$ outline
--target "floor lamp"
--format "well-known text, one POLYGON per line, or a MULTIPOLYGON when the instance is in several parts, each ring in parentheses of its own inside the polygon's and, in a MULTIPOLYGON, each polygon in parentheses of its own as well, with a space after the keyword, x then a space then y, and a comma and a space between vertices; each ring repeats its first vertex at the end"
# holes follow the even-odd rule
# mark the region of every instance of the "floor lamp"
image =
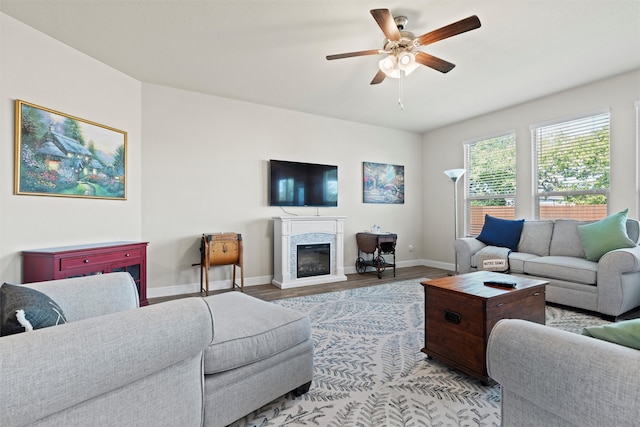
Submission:
MULTIPOLYGON (((457 183, 459 179, 464 175, 465 169, 450 169, 443 172, 452 180, 454 187, 453 199, 454 207, 454 243, 458 236, 457 233, 457 183)), ((456 251, 454 249, 455 259, 455 274, 458 275, 458 256, 456 251)))

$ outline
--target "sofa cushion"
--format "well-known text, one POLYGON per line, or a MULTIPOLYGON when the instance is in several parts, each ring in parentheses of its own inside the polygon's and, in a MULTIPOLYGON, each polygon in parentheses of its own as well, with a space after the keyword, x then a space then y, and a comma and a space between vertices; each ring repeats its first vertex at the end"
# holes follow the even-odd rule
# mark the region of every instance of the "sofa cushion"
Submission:
POLYGON ((553 231, 554 223, 552 220, 535 220, 533 221, 525 221, 522 231, 517 251, 540 256, 548 256, 549 254, 550 244, 553 231))
POLYGON ((640 318, 615 323, 598 326, 585 327, 582 332, 582 334, 628 347, 640 350, 640 318))
POLYGON ((477 239, 486 244, 492 246, 505 247, 513 250, 517 250, 518 243, 520 239, 523 226, 525 220, 509 220, 493 217, 485 213, 485 221, 481 232, 477 237, 477 239))
POLYGON ((204 351, 204 369, 206 375, 227 371, 265 359, 308 340, 311 335, 311 325, 308 317, 303 313, 249 296, 239 292, 228 292, 203 298, 209 306, 214 317, 214 340, 204 351))
POLYGON ((538 255, 528 253, 520 252, 511 252, 509 255, 509 264, 511 273, 524 273, 524 265, 526 261, 538 258, 538 255))
POLYGON ((577 227, 579 236, 581 240, 587 259, 593 261, 597 261, 605 254, 611 250, 634 247, 635 243, 628 238, 626 227, 628 209, 625 210, 589 224, 581 225, 577 227))
POLYGON ((586 258, 582 243, 579 236, 577 226, 585 224, 589 224, 591 221, 583 221, 567 219, 556 219, 554 225, 550 246, 549 255, 554 256, 564 256, 586 258))
POLYGON ((541 277, 556 279, 592 285, 597 284, 597 275, 598 263, 589 261, 584 258, 571 257, 565 256, 549 256, 547 257, 539 257, 528 260, 524 262, 524 273, 541 277))
POLYGON ((15 285, 5 283, 0 286, 0 336, 4 336, 66 323, 66 320, 63 312, 59 305, 45 294, 27 286, 15 285))

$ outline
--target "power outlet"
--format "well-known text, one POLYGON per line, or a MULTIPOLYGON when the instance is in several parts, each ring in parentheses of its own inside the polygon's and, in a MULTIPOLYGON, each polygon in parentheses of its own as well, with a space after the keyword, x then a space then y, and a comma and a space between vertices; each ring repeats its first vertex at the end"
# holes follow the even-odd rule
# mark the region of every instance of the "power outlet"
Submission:
POLYGON ((413 252, 415 248, 414 247, 413 245, 409 245, 409 252, 413 252))

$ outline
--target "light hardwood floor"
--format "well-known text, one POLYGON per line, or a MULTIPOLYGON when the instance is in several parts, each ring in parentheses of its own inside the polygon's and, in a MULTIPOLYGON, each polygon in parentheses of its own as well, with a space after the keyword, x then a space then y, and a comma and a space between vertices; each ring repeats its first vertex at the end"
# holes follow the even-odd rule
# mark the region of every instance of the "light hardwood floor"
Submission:
MULTIPOLYGON (((347 275, 347 281, 285 289, 281 289, 274 285, 270 284, 251 286, 245 286, 244 290, 246 294, 268 301, 323 293, 355 288, 370 286, 397 281, 410 280, 425 278, 433 279, 450 275, 450 271, 430 267, 418 266, 413 267, 397 268, 395 278, 392 269, 386 269, 382 274, 382 278, 378 279, 377 275, 374 271, 361 274, 356 273, 347 275)), ((150 304, 157 303, 173 299, 196 296, 202 296, 205 294, 199 293, 172 296, 149 299, 150 304)), ((226 292, 231 290, 211 291, 210 295, 217 293, 226 292)))

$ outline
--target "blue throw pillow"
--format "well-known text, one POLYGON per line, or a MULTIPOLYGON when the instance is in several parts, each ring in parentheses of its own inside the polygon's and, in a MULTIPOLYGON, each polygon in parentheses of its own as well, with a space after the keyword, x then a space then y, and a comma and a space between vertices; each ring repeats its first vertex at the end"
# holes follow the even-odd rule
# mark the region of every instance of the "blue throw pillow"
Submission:
POLYGON ((488 245, 508 248, 516 252, 521 235, 524 223, 524 219, 520 220, 509 220, 493 217, 485 213, 485 221, 482 229, 480 235, 477 236, 477 239, 488 245))

